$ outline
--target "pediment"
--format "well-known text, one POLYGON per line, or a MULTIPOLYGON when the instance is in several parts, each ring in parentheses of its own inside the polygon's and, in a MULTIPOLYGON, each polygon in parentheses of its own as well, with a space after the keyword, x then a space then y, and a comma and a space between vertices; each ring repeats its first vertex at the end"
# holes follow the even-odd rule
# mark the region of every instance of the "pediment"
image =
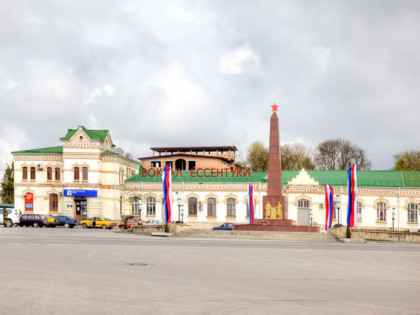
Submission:
POLYGON ((90 137, 82 130, 84 129, 79 128, 69 140, 70 143, 90 143, 91 141, 90 137))
POLYGON ((317 181, 309 175, 309 173, 304 169, 302 169, 298 174, 298 175, 288 182, 288 185, 297 186, 309 186, 318 185, 319 187, 319 182, 317 181))

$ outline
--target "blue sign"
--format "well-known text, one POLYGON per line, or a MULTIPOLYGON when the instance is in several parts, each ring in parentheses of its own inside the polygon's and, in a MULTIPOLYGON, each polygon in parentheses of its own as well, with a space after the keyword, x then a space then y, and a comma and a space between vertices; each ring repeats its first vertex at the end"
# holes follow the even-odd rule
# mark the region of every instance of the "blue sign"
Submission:
POLYGON ((97 190, 86 190, 68 189, 64 189, 64 196, 69 197, 97 197, 97 190))

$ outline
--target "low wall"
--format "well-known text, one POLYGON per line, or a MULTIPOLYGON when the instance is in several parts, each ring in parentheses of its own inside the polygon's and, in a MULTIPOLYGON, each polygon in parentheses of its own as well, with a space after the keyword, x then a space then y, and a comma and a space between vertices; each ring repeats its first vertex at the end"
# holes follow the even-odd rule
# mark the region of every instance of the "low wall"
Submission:
MULTIPOLYGON (((388 241, 397 242, 401 242, 420 243, 420 233, 416 232, 399 232, 371 230, 351 229, 351 238, 356 238, 369 240, 388 241)), ((333 235, 338 239, 342 238, 346 238, 346 226, 336 228, 331 228, 328 232, 333 235)))

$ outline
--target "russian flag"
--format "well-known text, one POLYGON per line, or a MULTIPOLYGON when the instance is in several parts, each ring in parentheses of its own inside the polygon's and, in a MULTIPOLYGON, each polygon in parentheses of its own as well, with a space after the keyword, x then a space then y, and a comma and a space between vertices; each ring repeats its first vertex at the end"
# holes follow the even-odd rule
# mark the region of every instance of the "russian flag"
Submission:
POLYGON ((334 201, 333 197, 334 195, 334 191, 333 187, 329 185, 325 185, 325 207, 326 211, 325 218, 325 230, 326 232, 328 228, 331 228, 331 225, 334 212, 334 201))
POLYGON ((347 222, 347 226, 352 227, 357 227, 357 166, 354 164, 348 168, 348 201, 347 222))
POLYGON ((168 163, 164 168, 162 176, 163 182, 163 194, 165 213, 165 218, 167 223, 171 223, 171 206, 172 200, 171 179, 171 167, 168 163))
POLYGON ((252 185, 250 184, 249 183, 248 195, 248 199, 249 217, 250 223, 251 225, 254 224, 254 215, 255 211, 254 198, 254 189, 252 185))

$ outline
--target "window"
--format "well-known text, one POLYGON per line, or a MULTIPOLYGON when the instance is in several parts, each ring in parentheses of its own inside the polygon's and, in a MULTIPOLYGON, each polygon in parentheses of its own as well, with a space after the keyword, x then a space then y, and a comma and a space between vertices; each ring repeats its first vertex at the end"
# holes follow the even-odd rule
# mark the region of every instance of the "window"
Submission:
POLYGON ((377 204, 377 221, 386 221, 386 203, 382 202, 378 203, 377 204))
POLYGON ((83 167, 82 170, 82 179, 83 181, 87 181, 88 179, 88 167, 83 167))
POLYGON ((55 179, 56 181, 60 181, 60 168, 55 168, 55 179))
POLYGON ((361 202, 357 202, 357 218, 358 220, 362 220, 362 204, 361 202))
POLYGON ((57 212, 58 210, 58 195, 56 194, 50 194, 49 197, 49 211, 52 212, 57 212))
POLYGON ((47 167, 47 180, 50 181, 52 180, 52 169, 51 167, 47 167))
POLYGON ((197 215, 197 198, 191 197, 192 198, 188 198, 188 214, 191 215, 197 215))
POLYGON ((156 215, 156 209, 155 198, 151 197, 148 197, 146 201, 146 214, 149 215, 156 215))
POLYGON ((74 180, 76 181, 80 180, 80 172, 79 167, 74 167, 74 180))
POLYGON ((23 167, 22 170, 22 180, 27 180, 27 172, 28 168, 27 167, 23 167))
POLYGON ((171 169, 173 169, 173 162, 172 161, 168 161, 167 160, 166 165, 170 165, 171 169))
POLYGON ((216 216, 216 199, 214 198, 208 198, 207 201, 207 215, 210 216, 216 216))
POLYGON ((298 207, 301 208, 309 208, 309 200, 302 199, 298 201, 298 207))
POLYGON ((153 168, 157 168, 161 167, 161 162, 159 161, 152 161, 151 163, 151 167, 153 168))
POLYGON ((131 215, 140 215, 140 205, 141 203, 140 198, 136 197, 132 197, 134 198, 131 198, 131 215))
POLYGON ((236 200, 232 198, 228 198, 227 201, 227 216, 236 216, 236 200))
POLYGON ((30 178, 31 180, 35 180, 36 178, 36 174, 35 167, 31 167, 30 170, 30 178))
POLYGON ((190 161, 188 162, 189 168, 189 170, 192 170, 196 168, 196 162, 194 161, 190 161))
POLYGON ((411 223, 417 223, 418 221, 418 205, 414 203, 410 203, 409 205, 408 203, 408 222, 411 223))

